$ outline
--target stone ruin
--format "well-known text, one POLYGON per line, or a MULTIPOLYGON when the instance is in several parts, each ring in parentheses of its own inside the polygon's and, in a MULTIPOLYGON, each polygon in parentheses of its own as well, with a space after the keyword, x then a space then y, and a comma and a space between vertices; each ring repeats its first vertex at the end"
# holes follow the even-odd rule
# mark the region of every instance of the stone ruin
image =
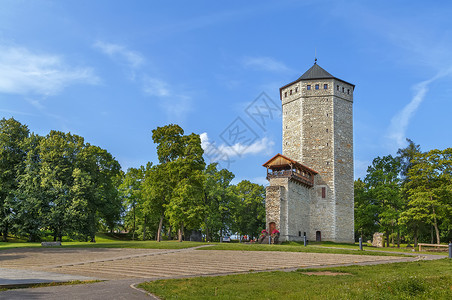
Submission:
POLYGON ((376 232, 376 233, 373 234, 372 246, 377 247, 384 247, 384 235, 385 234, 376 232))

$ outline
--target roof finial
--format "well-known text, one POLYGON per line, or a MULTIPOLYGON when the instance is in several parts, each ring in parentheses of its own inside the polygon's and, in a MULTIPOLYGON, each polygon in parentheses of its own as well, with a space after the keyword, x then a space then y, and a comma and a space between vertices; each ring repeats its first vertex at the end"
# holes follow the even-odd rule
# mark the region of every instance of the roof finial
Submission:
POLYGON ((316 49, 315 47, 315 60, 314 64, 318 63, 317 62, 316 49))

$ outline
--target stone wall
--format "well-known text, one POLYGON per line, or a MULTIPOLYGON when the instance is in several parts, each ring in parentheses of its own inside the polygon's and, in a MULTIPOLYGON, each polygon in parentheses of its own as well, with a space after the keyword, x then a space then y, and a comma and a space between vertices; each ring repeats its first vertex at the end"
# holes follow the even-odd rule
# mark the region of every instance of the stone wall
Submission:
POLYGON ((337 82, 340 87, 339 94, 334 97, 334 155, 335 161, 334 166, 334 170, 336 198, 336 241, 341 242, 354 242, 354 187, 353 189, 354 177, 353 148, 353 104, 352 91, 349 95, 346 91, 351 91, 352 86, 337 82), (344 87, 344 93, 341 92, 344 87))
POLYGON ((288 234, 285 240, 298 241, 302 241, 303 239, 304 231, 308 236, 310 225, 310 203, 311 197, 310 190, 313 189, 306 186, 295 181, 288 181, 288 208, 287 212, 288 224, 288 234))
POLYGON ((281 235, 287 231, 286 213, 287 209, 286 210, 287 203, 286 199, 287 195, 287 191, 288 179, 284 178, 272 178, 270 181, 270 185, 266 189, 266 229, 270 228, 269 227, 269 223, 274 222, 281 235))

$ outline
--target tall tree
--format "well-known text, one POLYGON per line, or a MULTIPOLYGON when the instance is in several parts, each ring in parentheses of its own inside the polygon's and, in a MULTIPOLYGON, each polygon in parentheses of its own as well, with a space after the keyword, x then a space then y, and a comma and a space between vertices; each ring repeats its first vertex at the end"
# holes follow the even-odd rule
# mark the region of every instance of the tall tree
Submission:
POLYGON ((16 197, 16 203, 13 209, 16 216, 16 221, 14 226, 18 235, 27 237, 30 242, 35 242, 40 240, 42 233, 43 224, 49 210, 48 202, 41 188, 40 167, 40 158, 39 145, 42 137, 32 134, 26 141, 27 155, 25 161, 25 167, 24 171, 19 177, 18 187, 16 197))
POLYGON ((360 179, 354 181, 355 216, 354 214, 355 228, 355 234, 368 239, 372 237, 373 233, 378 230, 378 213, 380 210, 379 206, 378 201, 369 195, 366 184, 360 179))
POLYGON ((179 241, 182 241, 184 226, 192 226, 191 228, 198 226, 202 220, 205 210, 203 203, 202 190, 204 178, 202 171, 205 167, 205 163, 203 157, 203 152, 199 135, 193 133, 189 135, 185 135, 183 130, 179 125, 171 124, 166 126, 160 127, 152 131, 153 142, 157 144, 157 153, 168 183, 167 187, 171 192, 171 198, 166 206, 165 214, 168 218, 171 225, 178 227, 179 241))
POLYGON ((142 183, 144 179, 145 174, 145 170, 143 166, 139 168, 129 168, 127 171, 119 188, 123 199, 126 212, 125 217, 125 225, 130 228, 131 225, 132 229, 132 240, 134 240, 136 232, 137 224, 137 210, 142 204, 143 200, 142 193, 142 183))
POLYGON ((242 235, 247 235, 251 238, 257 236, 261 230, 265 228, 265 188, 261 185, 253 183, 247 180, 243 180, 236 185, 231 187, 236 197, 233 207, 233 225, 231 229, 242 235))
POLYGON ((216 162, 208 165, 204 172, 205 176, 204 191, 204 199, 207 211, 204 224, 206 235, 206 240, 210 241, 212 237, 218 238, 222 235, 224 231, 231 227, 232 217, 231 213, 232 213, 231 209, 233 205, 234 196, 230 187, 231 182, 234 177, 233 173, 225 169, 218 170, 216 162))
POLYGON ((378 220, 381 230, 386 232, 387 246, 389 246, 390 235, 396 231, 398 245, 400 245, 400 237, 399 218, 402 207, 402 202, 400 196, 400 180, 399 176, 401 168, 400 161, 390 155, 380 158, 379 156, 373 160, 372 165, 368 167, 367 175, 364 181, 366 184, 368 191, 368 196, 378 203, 379 210, 378 213, 379 215, 378 220))
POLYGON ((25 167, 24 163, 26 156, 25 142, 29 135, 29 131, 27 126, 20 123, 13 118, 7 119, 4 118, 0 120, 0 227, 3 237, 3 241, 7 241, 8 232, 13 221, 14 215, 12 212, 12 208, 15 204, 16 198, 16 192, 18 187, 19 177, 23 172, 25 167))
POLYGON ((412 160, 413 165, 410 169, 408 173, 410 180, 406 185, 405 189, 409 196, 408 209, 403 213, 403 217, 406 223, 412 222, 421 223, 426 223, 432 225, 435 231, 436 240, 439 245, 441 239, 440 226, 441 223, 449 224, 452 213, 452 191, 451 187, 452 181, 452 148, 448 148, 444 150, 432 150, 426 153, 417 153, 412 160))

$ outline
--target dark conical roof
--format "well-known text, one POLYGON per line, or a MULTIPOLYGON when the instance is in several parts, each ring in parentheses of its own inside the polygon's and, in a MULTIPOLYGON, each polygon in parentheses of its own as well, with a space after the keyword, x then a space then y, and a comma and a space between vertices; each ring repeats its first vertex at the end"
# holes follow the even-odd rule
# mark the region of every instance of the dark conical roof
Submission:
POLYGON ((296 80, 280 88, 280 97, 282 100, 282 89, 283 89, 297 82, 304 80, 328 79, 333 79, 341 81, 352 86, 354 90, 355 85, 338 78, 332 75, 328 72, 322 68, 315 62, 313 66, 309 69, 300 77, 296 80))
POLYGON ((318 79, 335 78, 335 77, 322 68, 316 63, 313 66, 303 74, 298 80, 318 79))

